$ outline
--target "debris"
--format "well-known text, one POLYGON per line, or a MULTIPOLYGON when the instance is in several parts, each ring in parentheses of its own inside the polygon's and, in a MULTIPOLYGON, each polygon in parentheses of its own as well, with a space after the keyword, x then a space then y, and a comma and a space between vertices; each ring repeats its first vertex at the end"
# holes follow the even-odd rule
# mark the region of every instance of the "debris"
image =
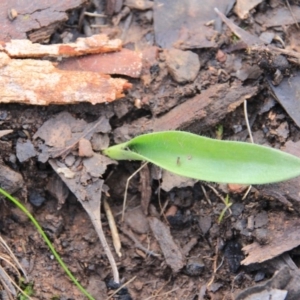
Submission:
POLYGON ((216 47, 216 43, 213 36, 217 36, 217 32, 206 25, 206 23, 217 19, 213 7, 218 7, 220 11, 225 13, 230 10, 234 2, 230 0, 222 1, 215 0, 196 2, 192 0, 185 1, 175 0, 154 0, 154 29, 156 42, 160 47, 168 49, 175 45, 181 49, 206 48, 216 47))
POLYGON ((269 85, 273 93, 277 97, 275 98, 286 111, 289 115, 300 128, 300 105, 298 99, 300 88, 300 72, 298 71, 292 76, 288 78, 284 78, 281 82, 279 86, 274 86, 271 82, 271 80, 268 80, 269 85))
POLYGON ((271 10, 271 9, 266 12, 262 13, 259 13, 256 17, 256 22, 263 25, 268 28, 271 27, 282 26, 291 25, 296 23, 300 21, 300 7, 297 5, 291 5, 291 11, 285 6, 276 7, 275 9, 271 10), (292 15, 291 13, 292 10, 292 15))
POLYGON ((103 183, 103 180, 94 177, 89 185, 81 181, 82 173, 85 171, 77 171, 74 178, 67 178, 62 175, 58 173, 58 161, 50 158, 49 163, 54 170, 66 184, 70 190, 76 197, 88 214, 90 219, 94 226, 100 240, 103 248, 107 256, 112 268, 113 276, 115 282, 119 284, 119 275, 115 261, 108 245, 102 229, 102 225, 101 221, 100 214, 101 201, 98 200, 101 199, 101 195, 103 183))
POLYGON ((249 16, 249 11, 253 9, 255 7, 263 1, 261 0, 246 0, 248 1, 242 0, 237 0, 237 2, 234 9, 235 13, 239 16, 240 19, 247 19, 249 16))
POLYGON ((152 192, 151 186, 150 173, 148 165, 145 166, 145 167, 141 169, 140 174, 140 182, 141 200, 141 204, 142 210, 145 216, 149 215, 148 214, 148 208, 150 203, 152 192))
POLYGON ((121 49, 120 51, 111 53, 99 54, 66 59, 59 63, 57 67, 62 70, 66 70, 97 72, 104 74, 114 74, 123 75, 135 78, 139 78, 140 77, 143 65, 142 62, 142 56, 141 52, 134 51, 127 49, 121 49))
POLYGON ((13 132, 13 130, 9 129, 7 130, 0 130, 0 138, 13 132))
POLYGON ((260 40, 261 40, 266 44, 270 44, 275 36, 276 35, 272 32, 266 32, 268 31, 261 33, 260 37, 259 35, 260 40))
POLYGON ((24 141, 23 139, 19 138, 16 145, 16 155, 19 161, 22 163, 26 161, 31 158, 36 156, 36 152, 34 146, 30 140, 26 140, 24 141))
POLYGON ((171 49, 166 51, 166 62, 168 70, 173 79, 179 83, 191 82, 194 81, 200 69, 200 62, 197 54, 190 51, 184 51, 176 49, 171 49))
MULTIPOLYGON (((278 200, 290 209, 294 209, 300 213, 300 197, 299 192, 300 178, 298 177, 293 179, 275 184, 263 186, 259 187, 259 190, 262 195, 267 198, 272 198, 278 200)), ((285 151, 296 156, 300 156, 300 142, 288 141, 285 145, 285 151)))
POLYGON ((94 153, 92 157, 87 158, 83 159, 83 165, 85 166, 87 173, 93 177, 102 177, 103 173, 106 171, 107 165, 112 164, 113 164, 117 163, 106 156, 96 153, 94 153))
POLYGON ((91 142, 88 140, 84 138, 81 138, 78 143, 78 155, 81 157, 92 157, 94 153, 92 147, 91 142))
POLYGON ((42 206, 42 205, 46 200, 46 199, 43 194, 39 191, 37 190, 33 190, 29 192, 29 201, 33 206, 38 207, 42 206))
POLYGON ((199 95, 195 96, 181 104, 178 105, 173 109, 159 118, 154 118, 150 120, 147 118, 141 118, 128 124, 125 124, 114 131, 114 138, 116 143, 123 142, 134 136, 147 132, 152 132, 182 129, 188 129, 193 132, 198 132, 210 128, 224 118, 227 113, 235 110, 235 108, 242 104, 245 99, 249 99, 256 94, 258 90, 257 86, 242 86, 241 82, 236 81, 229 85, 228 83, 222 84, 216 84, 205 90, 199 95))
POLYGON ((296 247, 300 245, 300 223, 298 219, 294 218, 286 219, 284 216, 284 211, 273 213, 269 212, 268 216, 269 220, 267 228, 268 230, 268 245, 261 245, 256 242, 246 246, 242 249, 245 254, 248 255, 242 262, 243 265, 247 265, 255 263, 260 263, 266 261, 275 257, 296 247))
POLYGON ((116 252, 119 257, 122 257, 121 248, 121 243, 118 231, 113 214, 108 203, 106 198, 104 198, 104 200, 103 204, 106 215, 110 229, 114 247, 116 252))
POLYGON ((153 8, 154 3, 152 1, 144 0, 125 0, 124 4, 130 8, 132 9, 143 10, 147 10, 153 8))
POLYGON ((185 177, 180 176, 170 172, 163 170, 162 173, 162 182, 161 187, 163 190, 168 192, 174 188, 174 187, 181 188, 189 186, 194 186, 197 181, 197 180, 185 177))
POLYGON ((212 223, 212 220, 210 215, 206 215, 204 216, 200 216, 199 219, 199 226, 201 230, 203 235, 207 234, 207 233, 211 227, 212 223))
POLYGON ((92 72, 87 72, 73 71, 71 72, 58 70, 50 61, 42 60, 20 59, 10 59, 4 52, 0 53, 0 88, 1 86, 0 99, 0 103, 9 103, 16 102, 26 104, 38 105, 61 104, 73 104, 81 102, 89 102, 94 104, 113 101, 124 96, 124 91, 132 86, 125 80, 120 78, 112 78, 108 75, 103 75, 92 72))
POLYGON ((126 211, 124 221, 133 231, 139 234, 147 234, 149 230, 149 223, 144 213, 141 208, 142 207, 137 207, 133 209, 126 211))
POLYGON ((274 299, 278 300, 291 299, 297 299, 299 296, 299 287, 297 283, 295 283, 299 281, 299 274, 293 274, 286 265, 282 268, 276 272, 272 278, 268 280, 263 283, 246 289, 239 293, 235 298, 235 300, 261 300, 274 299))
POLYGON ((59 176, 55 175, 51 177, 47 184, 46 189, 51 195, 57 199, 58 203, 57 208, 58 210, 61 209, 61 208, 65 202, 69 194, 69 190, 65 184, 61 179, 59 176))
POLYGON ((94 133, 91 140, 92 147, 94 151, 100 151, 105 149, 108 148, 109 144, 109 138, 108 134, 106 134, 94 133))
POLYGON ((236 273, 238 270, 241 264, 241 262, 244 257, 243 253, 242 252, 241 246, 238 241, 234 240, 232 240, 228 242, 227 243, 224 250, 224 255, 227 260, 229 267, 229 268, 232 273, 236 273))
POLYGON ((80 56, 90 54, 94 54, 118 51, 121 50, 122 45, 122 41, 118 39, 110 40, 107 35, 103 34, 98 34, 90 37, 78 38, 75 43, 61 44, 44 45, 37 43, 33 43, 29 40, 25 39, 21 40, 12 39, 10 42, 6 42, 2 47, 6 54, 12 58, 33 58, 56 57, 61 57, 80 56))
POLYGON ((148 217, 150 227, 155 237, 159 244, 165 258, 167 265, 171 268, 174 273, 177 273, 184 267, 185 263, 184 255, 180 249, 176 244, 173 239, 170 233, 170 229, 161 221, 154 217, 148 217))
POLYGON ((1 188, 5 190, 7 192, 11 194, 13 194, 23 187, 24 183, 23 177, 17 172, 11 169, 3 163, 3 162, 0 158, 0 178, 1 188))
POLYGON ((189 276, 200 276, 203 272, 205 268, 205 266, 202 259, 198 257, 196 258, 189 258, 185 268, 185 273, 189 276))
POLYGON ((110 130, 110 126, 107 118, 103 116, 96 121, 91 123, 87 123, 82 119, 76 120, 72 115, 67 112, 63 112, 58 114, 52 118, 46 121, 38 130, 33 137, 35 139, 40 138, 44 141, 47 146, 42 149, 42 157, 44 162, 50 157, 67 156, 71 150, 77 148, 78 143, 80 139, 84 138, 90 140, 94 133, 106 133, 110 130))
MULTIPOLYGON (((29 3, 27 2, 13 0, 4 2, 2 4, 0 15, 0 27, 5 29, 0 32, 0 41, 7 41, 11 39, 26 39, 28 34, 30 40, 37 42, 47 42, 54 31, 56 30, 60 23, 67 21, 68 17, 66 12, 79 7, 86 1, 82 0, 61 1, 53 0, 43 0, 33 1, 29 3), (15 10, 19 16, 12 21, 12 20, 8 18, 7 13, 9 11, 15 10)), ((11 16, 15 16, 15 13, 11 12, 11 16)))
POLYGON ((258 38, 258 37, 251 34, 239 27, 231 20, 229 19, 221 12, 216 8, 215 7, 215 11, 226 25, 230 28, 230 30, 244 42, 247 46, 254 45, 259 45, 263 46, 264 45, 263 41, 258 38))

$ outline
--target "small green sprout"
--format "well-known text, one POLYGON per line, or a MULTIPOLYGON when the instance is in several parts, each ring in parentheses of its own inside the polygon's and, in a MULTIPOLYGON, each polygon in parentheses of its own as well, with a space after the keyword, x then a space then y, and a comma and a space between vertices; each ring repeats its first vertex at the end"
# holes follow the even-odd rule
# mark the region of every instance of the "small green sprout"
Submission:
POLYGON ((224 208, 220 214, 220 215, 218 219, 218 220, 219 225, 222 221, 227 210, 229 210, 233 203, 231 202, 230 201, 229 195, 227 194, 224 202, 225 206, 224 208))

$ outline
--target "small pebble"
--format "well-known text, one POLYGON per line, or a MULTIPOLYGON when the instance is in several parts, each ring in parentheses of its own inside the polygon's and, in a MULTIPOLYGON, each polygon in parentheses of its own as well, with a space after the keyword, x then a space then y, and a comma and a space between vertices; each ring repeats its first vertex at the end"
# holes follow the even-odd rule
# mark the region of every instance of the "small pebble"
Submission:
POLYGON ((187 263, 186 265, 185 272, 188 276, 198 276, 202 274, 205 268, 205 266, 202 259, 200 258, 190 258, 187 263))
POLYGON ((259 228, 254 231, 254 235, 256 239, 259 244, 264 245, 269 243, 269 232, 268 230, 263 228, 259 228))
POLYGON ((40 207, 46 200, 46 198, 37 191, 31 191, 29 194, 29 201, 32 205, 36 207, 40 207))

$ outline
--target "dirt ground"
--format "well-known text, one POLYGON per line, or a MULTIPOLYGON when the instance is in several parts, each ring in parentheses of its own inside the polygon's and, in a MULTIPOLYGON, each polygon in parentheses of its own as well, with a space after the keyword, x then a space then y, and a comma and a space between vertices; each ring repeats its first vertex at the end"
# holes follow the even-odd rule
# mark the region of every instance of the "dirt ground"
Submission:
MULTIPOLYGON (((218 1, 153 1, 94 1, 78 5, 67 11, 68 20, 57 22, 48 39, 41 41, 30 31, 25 33, 32 41, 47 44, 70 43, 81 37, 104 33, 111 39, 121 38, 124 48, 142 54, 142 68, 137 76, 109 72, 113 78, 123 78, 132 84, 123 97, 110 103, 92 104, 88 103, 57 105, 32 105, 0 102, 0 131, 11 130, 9 134, 0 135, 0 184, 20 200, 39 222, 63 260, 78 280, 96 300, 107 299, 120 285, 126 284, 112 299, 213 299, 300 299, 300 290, 298 286, 300 206, 299 179, 277 184, 250 187, 240 185, 199 182, 178 177, 147 164, 129 183, 125 219, 121 220, 126 180, 142 165, 138 162, 106 162, 102 173, 97 173, 83 183, 82 163, 77 148, 65 157, 43 159, 49 132, 57 132, 56 141, 65 136, 68 128, 61 125, 65 120, 86 126, 102 117, 106 125, 88 137, 96 153, 107 146, 122 142, 142 133, 164 130, 183 130, 214 138, 250 142, 246 119, 248 119, 255 143, 272 147, 300 156, 300 118, 298 85, 299 71, 298 43, 300 8, 297 1, 259 1, 250 8, 244 10, 232 1, 218 6, 218 1), (79 182, 87 189, 100 180, 104 180, 101 201, 107 200, 117 223, 122 246, 120 258, 115 252, 107 217, 101 208, 101 219, 104 232, 115 259, 120 276, 120 283, 114 283, 111 267, 90 218, 78 200, 79 182), (76 171, 81 176, 75 184, 75 192, 54 165, 67 164, 67 158, 78 163, 76 171), (232 204, 219 223, 227 194, 232 204), (83 12, 105 14, 107 18, 98 18, 83 12), (43 133, 41 129, 50 119, 51 123, 43 133), (218 7, 225 21, 213 10, 218 7), (200 13, 205 5, 207 15, 200 13), (96 137, 101 145, 96 149, 96 137)), ((33 225, 19 209, 2 197, 0 201, 0 234, 20 262, 34 288, 32 299, 86 299, 65 274, 33 225)), ((17 280, 17 275, 2 258, 6 253, 0 251, 1 266, 17 280)), ((0 280, 0 299, 9 299, 0 280)), ((94 192, 93 197, 100 199, 100 193, 94 192)), ((246 1, 236 1, 242 6, 246 1)))

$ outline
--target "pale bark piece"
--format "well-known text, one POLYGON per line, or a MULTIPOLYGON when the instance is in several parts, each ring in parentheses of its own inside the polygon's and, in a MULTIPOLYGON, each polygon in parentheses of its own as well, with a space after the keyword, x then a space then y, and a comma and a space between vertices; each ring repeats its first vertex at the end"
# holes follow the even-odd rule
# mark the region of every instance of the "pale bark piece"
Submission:
POLYGON ((117 51, 121 50, 122 45, 122 41, 119 39, 110 40, 105 34, 99 34, 84 38, 79 38, 73 43, 64 44, 42 45, 38 43, 33 43, 29 40, 23 39, 18 40, 14 39, 8 42, 3 45, 3 50, 12 58, 31 58, 52 57, 61 57, 79 56, 89 54, 93 54, 110 52, 117 51))
POLYGON ((237 0, 237 2, 234 10, 239 17, 239 18, 244 19, 248 18, 249 16, 249 11, 255 7, 263 1, 261 0, 237 0))
POLYGON ((269 243, 266 245, 261 245, 256 242, 246 246, 242 249, 244 253, 249 255, 242 262, 243 265, 249 265, 255 263, 261 263, 268 260, 278 256, 283 253, 288 251, 300 245, 300 222, 298 218, 291 219, 287 219, 285 215, 284 211, 281 212, 269 213, 268 218, 269 219, 268 226, 268 232, 270 233, 268 237, 269 243))
POLYGON ((66 1, 50 0, 34 0, 32 1, 6 0, 1 1, 0 20, 0 41, 8 41, 11 39, 27 39, 27 34, 35 38, 30 40, 37 42, 45 42, 45 40, 49 39, 51 35, 56 29, 61 22, 67 21, 68 17, 66 11, 74 9, 79 7, 87 1, 83 0, 70 0, 66 1), (8 14, 13 8, 17 14, 17 17, 13 20, 9 19, 8 14), (38 32, 38 34, 34 33, 38 32))
POLYGON ((50 61, 26 59, 12 59, 6 54, 0 51, 0 103, 10 103, 15 102, 25 104, 39 105, 60 104, 73 104, 81 102, 88 102, 95 104, 106 102, 111 102, 124 96, 124 90, 132 86, 125 79, 117 78, 112 78, 108 75, 103 75, 92 72, 66 71, 58 70, 50 61))
POLYGON ((183 268, 185 264, 185 259, 183 254, 180 248, 176 244, 173 239, 171 235, 169 227, 155 217, 148 217, 150 227, 155 237, 158 242, 163 253, 167 264, 172 270, 175 273, 179 272, 183 268))
POLYGON ((7 166, 4 164, 2 160, 0 160, 0 176, 1 188, 2 188, 7 192, 11 194, 15 193, 16 192, 23 187, 24 183, 24 182, 23 178, 21 174, 11 169, 7 166))
POLYGON ((142 69, 142 53, 126 49, 122 49, 121 51, 117 52, 85 56, 77 58, 73 58, 67 59, 58 64, 58 68, 62 70, 67 70, 86 71, 97 72, 105 74, 115 74, 129 76, 135 78, 140 77, 142 69))
POLYGON ((228 84, 217 84, 212 86, 198 95, 177 106, 169 112, 159 118, 154 118, 150 120, 146 118, 142 118, 130 124, 126 124, 114 131, 114 138, 116 143, 123 142, 134 136, 144 133, 151 132, 163 131, 181 129, 189 129, 190 131, 197 132, 210 128, 221 120, 229 113, 235 110, 238 106, 242 104, 244 100, 252 97, 257 93, 258 89, 257 87, 249 86, 242 86, 241 82, 236 81, 230 85, 228 84))

